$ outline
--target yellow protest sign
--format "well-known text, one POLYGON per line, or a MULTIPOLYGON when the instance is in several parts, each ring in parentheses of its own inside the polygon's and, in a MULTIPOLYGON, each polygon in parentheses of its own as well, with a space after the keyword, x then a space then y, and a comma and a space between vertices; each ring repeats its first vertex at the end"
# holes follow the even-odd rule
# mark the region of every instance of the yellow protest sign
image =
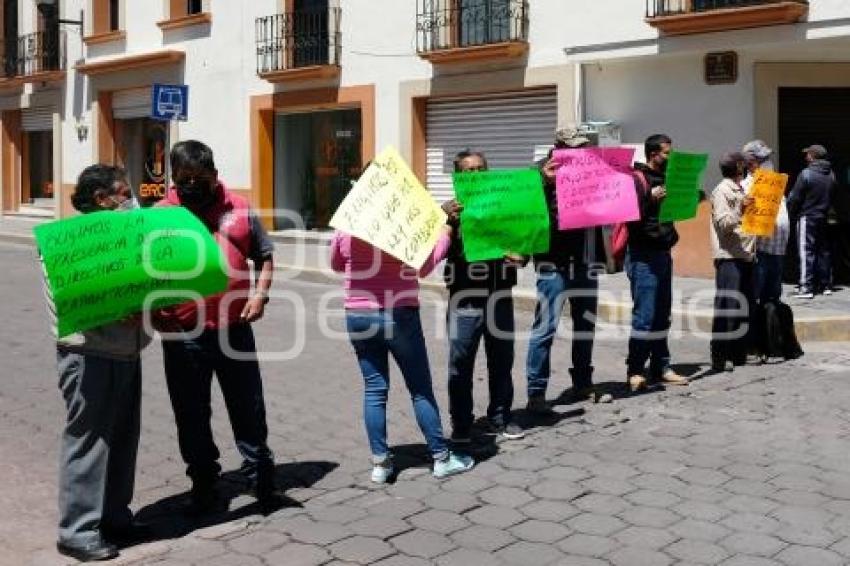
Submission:
POLYGON ((755 172, 753 182, 749 193, 755 200, 754 205, 748 208, 743 217, 742 229, 747 234, 758 236, 772 236, 774 230, 777 217, 788 180, 788 175, 760 169, 755 172))
POLYGON ((446 215, 418 180, 399 154, 394 148, 388 147, 377 156, 352 188, 329 222, 331 226, 369 243, 418 270, 433 250, 446 219, 446 215))

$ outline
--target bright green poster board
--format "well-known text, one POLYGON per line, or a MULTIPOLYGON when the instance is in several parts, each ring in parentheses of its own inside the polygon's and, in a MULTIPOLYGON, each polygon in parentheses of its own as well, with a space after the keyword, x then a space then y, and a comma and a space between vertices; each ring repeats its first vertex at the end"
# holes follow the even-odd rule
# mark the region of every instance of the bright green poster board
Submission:
POLYGON ((184 207, 142 209, 126 212, 107 211, 87 214, 38 226, 34 230, 58 317, 58 333, 61 337, 119 320, 142 310, 147 297, 155 291, 159 295, 149 307, 156 308, 187 302, 187 293, 192 292, 205 296, 222 292, 228 287, 224 259, 208 228, 184 207))
POLYGON ((508 252, 527 256, 548 251, 550 243, 549 216, 540 174, 536 169, 518 169, 460 173, 454 173, 454 187, 457 199, 464 206, 461 216, 464 254, 467 261, 479 261, 502 258, 508 252))
POLYGON ((667 222, 685 220, 696 217, 702 177, 708 163, 708 154, 694 154, 679 152, 671 152, 667 165, 665 186, 667 195, 662 202, 660 213, 660 221, 667 222))

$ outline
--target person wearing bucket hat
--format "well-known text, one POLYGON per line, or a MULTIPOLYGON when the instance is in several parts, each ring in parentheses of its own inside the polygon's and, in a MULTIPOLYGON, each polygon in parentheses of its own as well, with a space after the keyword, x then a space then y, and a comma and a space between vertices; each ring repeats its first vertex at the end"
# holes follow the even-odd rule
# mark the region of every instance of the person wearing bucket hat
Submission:
POLYGON ((546 158, 536 163, 543 179, 543 187, 550 214, 550 251, 533 257, 537 280, 537 303, 532 326, 526 365, 528 402, 527 409, 532 416, 546 418, 553 417, 554 413, 545 398, 550 374, 551 349, 565 303, 569 300, 572 325, 572 366, 569 370, 573 386, 567 395, 570 401, 611 402, 612 395, 597 391, 592 381, 593 368, 592 355, 598 299, 598 281, 593 265, 605 263, 601 233, 597 228, 565 230, 558 230, 558 210, 555 181, 555 163, 552 159, 555 150, 580 148, 592 143, 575 124, 568 124, 556 129, 553 147, 546 158))
POLYGON ((798 176, 788 198, 789 211, 797 220, 797 232, 800 262, 799 290, 793 297, 801 299, 812 299, 815 293, 822 292, 829 294, 832 290, 830 246, 827 237, 827 218, 837 184, 826 148, 818 144, 807 146, 803 151, 808 165, 798 176))

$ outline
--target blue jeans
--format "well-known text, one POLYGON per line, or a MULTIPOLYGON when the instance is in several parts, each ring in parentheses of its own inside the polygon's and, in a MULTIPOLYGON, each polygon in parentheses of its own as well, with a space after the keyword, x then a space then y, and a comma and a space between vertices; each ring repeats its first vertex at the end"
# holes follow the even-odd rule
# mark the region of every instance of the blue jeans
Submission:
POLYGON ((448 378, 450 412, 454 429, 467 430, 473 425, 473 370, 479 345, 483 336, 488 369, 489 401, 487 416, 495 425, 504 425, 510 422, 510 415, 513 398, 512 368, 514 359, 514 317, 512 297, 509 290, 499 294, 458 300, 452 296, 448 313, 448 323, 450 344, 448 378))
POLYGON ((389 455, 386 427, 386 407, 390 385, 389 374, 389 353, 393 356, 400 369, 411 397, 417 422, 424 435, 430 452, 435 459, 443 459, 449 450, 443 434, 439 411, 432 389, 432 383, 426 347, 418 307, 398 307, 393 309, 369 310, 350 310, 346 312, 347 330, 365 381, 364 412, 365 427, 374 461, 381 461, 389 455))
POLYGON ((214 440, 211 425, 211 383, 213 372, 217 377, 238 449, 243 459, 242 471, 253 480, 259 475, 273 474, 273 455, 267 444, 268 433, 260 369, 256 358, 252 356, 248 359, 233 359, 222 349, 222 339, 226 337, 231 348, 237 352, 252 354, 256 352, 253 332, 249 324, 235 324, 222 331, 223 336, 219 336, 219 330, 206 330, 197 338, 162 342, 166 381, 176 421, 180 451, 187 466, 187 474, 194 482, 203 484, 215 481, 221 469, 218 462, 219 452, 214 440))
POLYGON ((782 286, 783 264, 784 256, 758 252, 755 267, 755 298, 761 304, 780 299, 782 294, 782 286))
POLYGON ((625 264, 625 270, 629 279, 633 303, 632 318, 627 361, 627 375, 643 374, 646 362, 650 361, 650 375, 655 378, 660 377, 670 364, 670 354, 668 344, 668 337, 671 320, 672 286, 672 258, 669 251, 646 250, 629 250, 625 264))
POLYGON ((545 395, 551 371, 551 349, 565 303, 569 300, 573 330, 571 375, 574 389, 586 388, 592 385, 592 354, 598 299, 598 280, 590 274, 587 266, 579 264, 559 267, 549 266, 539 266, 537 280, 537 304, 529 344, 527 363, 527 388, 529 396, 545 395))

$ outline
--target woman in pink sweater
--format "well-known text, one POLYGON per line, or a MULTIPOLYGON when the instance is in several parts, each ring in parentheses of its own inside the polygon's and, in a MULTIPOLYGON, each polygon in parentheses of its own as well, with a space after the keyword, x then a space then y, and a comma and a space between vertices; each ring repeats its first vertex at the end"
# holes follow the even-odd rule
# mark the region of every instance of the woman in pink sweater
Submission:
POLYGON ((418 271, 365 242, 342 232, 335 233, 331 246, 331 268, 345 275, 345 302, 347 330, 365 381, 364 418, 373 461, 372 482, 385 483, 394 473, 392 458, 387 444, 386 423, 386 407, 389 389, 389 353, 393 356, 400 369, 411 397, 416 418, 434 460, 433 476, 443 477, 468 471, 474 464, 472 457, 451 452, 443 434, 439 410, 433 393, 431 376, 419 311, 418 278, 426 276, 444 259, 450 244, 450 228, 446 227, 430 256, 418 271))

